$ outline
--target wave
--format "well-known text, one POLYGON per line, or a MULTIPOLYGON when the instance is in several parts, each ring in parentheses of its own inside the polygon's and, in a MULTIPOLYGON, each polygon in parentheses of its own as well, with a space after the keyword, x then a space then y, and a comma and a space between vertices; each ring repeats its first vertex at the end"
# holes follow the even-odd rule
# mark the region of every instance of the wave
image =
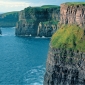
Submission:
POLYGON ((2 37, 7 36, 16 36, 12 34, 3 34, 1 35, 0 36, 4 36, 2 37))
POLYGON ((44 84, 36 83, 32 83, 29 85, 42 85, 44 84))
POLYGON ((25 73, 24 78, 24 83, 30 85, 43 85, 43 81, 45 69, 43 66, 38 66, 34 68, 33 68, 25 73))
POLYGON ((37 36, 34 38, 50 38, 52 37, 47 37, 43 36, 41 37, 37 36))

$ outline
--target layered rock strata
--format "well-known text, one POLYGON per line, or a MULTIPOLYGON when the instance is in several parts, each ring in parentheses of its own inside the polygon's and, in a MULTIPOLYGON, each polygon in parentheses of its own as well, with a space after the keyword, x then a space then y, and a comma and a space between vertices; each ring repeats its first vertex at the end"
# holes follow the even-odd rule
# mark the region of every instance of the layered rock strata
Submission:
POLYGON ((61 6, 60 11, 61 9, 60 14, 60 24, 76 24, 81 27, 85 29, 85 6, 82 2, 82 4, 78 4, 74 3, 75 4, 71 3, 73 4, 67 3, 63 4, 61 4, 61 6))

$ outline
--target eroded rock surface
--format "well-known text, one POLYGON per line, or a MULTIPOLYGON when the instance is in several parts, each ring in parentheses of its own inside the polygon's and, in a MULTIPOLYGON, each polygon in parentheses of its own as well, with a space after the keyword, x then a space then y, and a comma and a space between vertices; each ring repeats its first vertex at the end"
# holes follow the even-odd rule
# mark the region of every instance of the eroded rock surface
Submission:
POLYGON ((75 5, 61 4, 61 6, 60 11, 61 9, 60 14, 60 24, 76 24, 85 29, 85 6, 81 4, 76 5, 74 4, 75 5))
POLYGON ((85 83, 85 53, 84 53, 77 51, 71 50, 59 49, 55 49, 50 47, 48 55, 47 63, 46 68, 46 72, 44 78, 44 85, 84 85, 85 83))

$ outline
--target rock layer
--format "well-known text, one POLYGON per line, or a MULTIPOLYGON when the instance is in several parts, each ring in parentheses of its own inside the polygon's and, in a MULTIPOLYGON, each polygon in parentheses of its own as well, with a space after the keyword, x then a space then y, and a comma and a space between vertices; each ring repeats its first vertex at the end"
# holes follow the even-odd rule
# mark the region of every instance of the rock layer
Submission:
POLYGON ((19 20, 16 27, 15 34, 18 36, 24 35, 23 36, 27 35, 30 36, 28 35, 37 36, 42 36, 51 37, 55 30, 56 28, 57 30, 57 22, 58 22, 60 17, 58 16, 60 16, 59 12, 60 10, 59 6, 50 7, 46 6, 47 7, 44 6, 40 7, 29 7, 23 10, 19 13, 19 20), (54 23, 49 23, 49 22, 53 22, 54 23))
POLYGON ((82 4, 73 4, 71 5, 70 3, 70 5, 66 3, 65 4, 61 4, 61 6, 60 11, 61 9, 60 14, 60 24, 76 24, 85 29, 85 6, 82 4))

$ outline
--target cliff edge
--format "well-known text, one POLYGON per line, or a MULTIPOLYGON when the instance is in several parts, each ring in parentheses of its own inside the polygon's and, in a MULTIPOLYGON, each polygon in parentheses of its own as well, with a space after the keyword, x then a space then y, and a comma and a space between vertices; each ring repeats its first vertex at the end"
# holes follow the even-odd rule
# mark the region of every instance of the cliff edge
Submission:
POLYGON ((60 13, 61 13, 59 26, 61 27, 57 30, 57 31, 52 37, 51 39, 49 51, 47 61, 46 68, 46 72, 44 78, 44 85, 85 85, 85 28, 83 27, 84 25, 84 21, 85 17, 83 17, 83 20, 81 20, 81 15, 82 16, 84 16, 85 16, 84 12, 83 11, 82 15, 81 14, 82 9, 84 11, 85 11, 85 4, 79 3, 65 3, 61 5, 61 8, 60 13), (79 12, 80 10, 80 14, 77 14, 75 13, 79 12), (76 12, 72 11, 75 10, 76 10, 76 12), (73 15, 77 15, 75 16, 73 15), (78 15, 78 18, 77 16, 78 15), (74 17, 76 18, 73 18, 74 17))

